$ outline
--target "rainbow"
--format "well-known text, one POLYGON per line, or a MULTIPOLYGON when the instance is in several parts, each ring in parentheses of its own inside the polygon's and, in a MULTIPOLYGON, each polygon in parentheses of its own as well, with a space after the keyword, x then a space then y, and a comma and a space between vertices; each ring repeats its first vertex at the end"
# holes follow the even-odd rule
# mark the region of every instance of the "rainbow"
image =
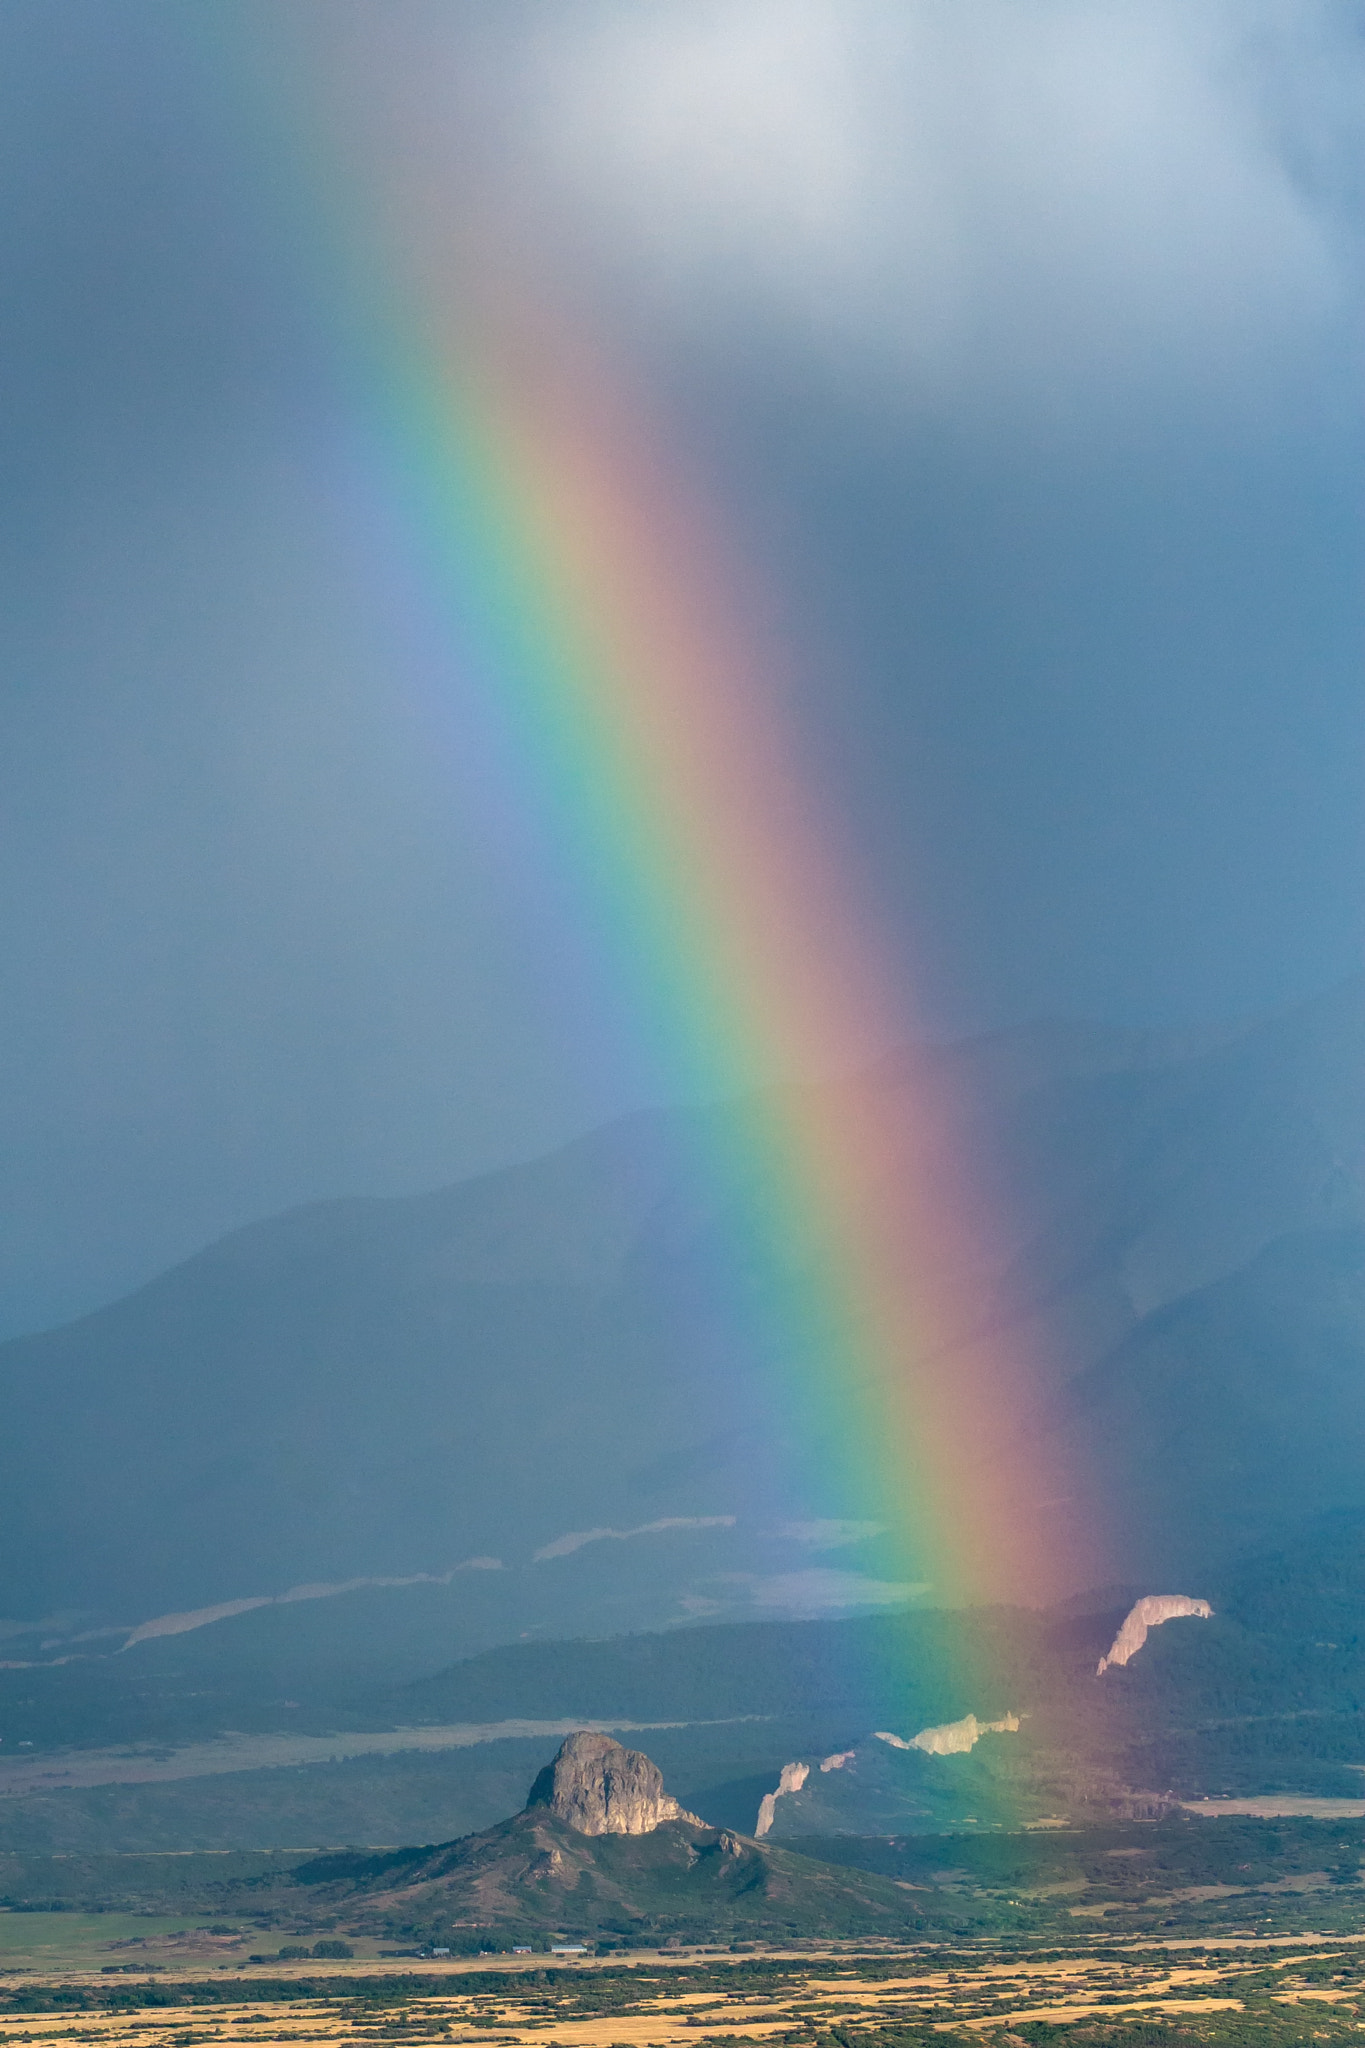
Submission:
POLYGON ((746 1218, 742 1259, 763 1269, 768 1328, 756 1337, 781 1377, 784 1401, 816 1439, 851 1511, 894 1530, 904 1571, 949 1603, 1055 1584, 1042 1509, 1054 1481, 988 1451, 1010 1441, 1022 1390, 1020 1362, 1002 1345, 961 1340, 983 1317, 967 1292, 982 1266, 973 1237, 991 1226, 951 1149, 959 1125, 944 1077, 897 1089, 853 1084, 746 1086, 754 1074, 826 1075, 850 1049, 896 1036, 886 950, 786 729, 772 653, 744 633, 744 606, 713 516, 688 501, 678 466, 580 358, 530 353, 524 336, 473 345, 465 334, 456 347, 402 356, 390 395, 395 452, 453 623, 517 739, 524 771, 578 875, 586 914, 607 937, 614 988, 624 990, 682 1097, 732 1098, 728 1114, 708 1121, 704 1170, 746 1218))
POLYGON ((1027 1367, 1006 1341, 983 1335, 975 1289, 992 1223, 966 1156, 943 1066, 900 1070, 896 1086, 809 1080, 845 1068, 854 1052, 903 1039, 894 959, 788 723, 780 642, 739 551, 628 383, 563 322, 460 277, 434 293, 394 276, 394 261, 357 239, 338 266, 351 306, 336 317, 365 331, 356 393, 404 511, 413 554, 463 667, 474 672, 523 804, 533 808, 570 874, 618 1003, 623 1001, 678 1099, 726 1102, 726 1113, 694 1120, 695 1166, 744 1222, 734 1255, 765 1326, 749 1330, 797 1427, 816 1443, 849 1513, 891 1529, 904 1575, 943 1605, 1053 1588, 1063 1576, 1045 1508, 1056 1487, 1018 1427, 1027 1367))

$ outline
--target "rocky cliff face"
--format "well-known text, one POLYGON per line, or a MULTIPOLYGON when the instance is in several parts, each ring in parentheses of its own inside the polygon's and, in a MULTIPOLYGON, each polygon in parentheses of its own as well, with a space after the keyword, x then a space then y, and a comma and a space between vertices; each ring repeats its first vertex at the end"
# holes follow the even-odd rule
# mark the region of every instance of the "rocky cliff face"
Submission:
POLYGON ((661 1772, 650 1759, 599 1733, 579 1732, 567 1737, 553 1761, 536 1777, 527 1802, 527 1811, 544 1806, 573 1829, 585 1835, 645 1835, 669 1821, 679 1820, 699 1826, 704 1825, 665 1792, 661 1772))
POLYGON ((969 1753, 983 1735, 994 1733, 1017 1733, 1021 1725, 1019 1717, 1008 1711, 1001 1719, 981 1723, 973 1713, 956 1722, 928 1727, 907 1741, 893 1733, 876 1731, 874 1739, 901 1750, 918 1750, 928 1754, 943 1756, 969 1753))
POLYGON ((1211 1618, 1213 1611, 1208 1601, 1183 1595, 1148 1595, 1137 1601, 1127 1615, 1107 1655, 1101 1658, 1097 1667, 1097 1675, 1101 1676, 1111 1667, 1127 1665, 1145 1643, 1149 1630, 1171 1619, 1187 1617, 1211 1618))
POLYGON ((797 1761, 784 1764, 781 1770, 779 1783, 773 1792, 764 1795, 761 1801, 754 1831, 755 1837, 762 1837, 770 1832, 775 1816, 775 1806, 777 1798, 799 1791, 803 1788, 809 1775, 810 1764, 797 1761))

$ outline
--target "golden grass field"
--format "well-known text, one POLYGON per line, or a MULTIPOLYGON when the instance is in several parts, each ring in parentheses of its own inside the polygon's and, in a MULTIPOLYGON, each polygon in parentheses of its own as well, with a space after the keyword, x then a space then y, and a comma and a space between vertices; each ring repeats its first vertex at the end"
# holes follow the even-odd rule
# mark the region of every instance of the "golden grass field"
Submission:
MULTIPOLYGON (((1214 1937, 1008 1957, 923 1950, 764 1953, 758 1973, 723 1955, 634 1953, 625 1969, 619 1958, 550 1965, 547 1956, 424 1962, 370 1960, 270 1964, 268 1988, 244 1978, 240 2000, 231 1990, 225 1942, 166 1926, 133 1938, 114 1933, 115 1915, 99 1916, 105 1941, 96 1951, 86 1915, 13 1915, 5 1919, 87 1921, 70 1929, 65 1948, 51 1929, 36 1929, 21 1974, 0 1974, 3 1989, 83 1986, 106 1998, 116 1984, 129 2009, 0 2013, 0 2048, 7 2044, 107 2043, 107 2048, 188 2048, 197 2043, 318 2044, 449 2042, 499 2048, 696 2048, 707 2041, 813 2043, 837 2028, 917 2039, 927 2032, 964 2032, 1026 2047, 1010 2030, 1030 2022, 1123 2022, 1163 2015, 1187 2025, 1242 2013, 1249 1968, 1290 2030, 1236 2032, 1237 2041, 1328 2038, 1309 2018, 1365 2030, 1353 2013, 1365 2004, 1365 1936, 1214 1937), (165 1960, 154 1975, 112 1979, 96 1956, 109 1957, 111 1940, 142 1939, 165 1960), (213 2001, 136 2008, 141 1991, 163 1998, 205 1983, 213 1973, 213 2001)), ((19 1947, 8 1928, 7 1962, 13 1970, 19 1947)))

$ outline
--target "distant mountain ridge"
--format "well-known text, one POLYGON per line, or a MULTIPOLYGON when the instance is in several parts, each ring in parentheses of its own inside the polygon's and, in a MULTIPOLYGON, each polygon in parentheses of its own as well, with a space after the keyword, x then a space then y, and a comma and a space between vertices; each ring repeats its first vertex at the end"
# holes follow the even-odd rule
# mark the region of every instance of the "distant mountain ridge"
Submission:
MULTIPOLYGON (((310 1585, 452 1573, 449 1611, 482 1643, 536 1628, 607 1631, 707 1616, 848 1611, 899 1597, 885 1557, 788 1428, 707 1303, 707 1282, 728 1227, 724 1198, 689 1167, 698 1133, 745 1112, 738 1106, 630 1118, 542 1160, 419 1198, 319 1204, 236 1233, 121 1302, 69 1326, 0 1346, 0 1603, 42 1641, 310 1585)), ((1365 1506, 1365 986, 1355 982, 1280 1017, 1196 1039, 1048 1023, 945 1048, 911 1049, 829 1095, 876 1091, 880 1114, 928 1150, 932 1170, 970 1178, 1003 1224, 968 1277, 981 1319, 962 1346, 1009 1333, 1037 1364, 1037 1429, 1068 1446, 1082 1482, 1074 1517, 1111 1533, 1094 1575, 1132 1582, 1290 1536, 1319 1506, 1365 1506)))
MULTIPOLYGON (((911 1610, 817 1622, 730 1623, 594 1639, 515 1642, 431 1671, 444 1639, 431 1630, 406 1655, 426 1659, 426 1676, 396 1683, 389 1640, 343 1634, 330 1667, 292 1640, 266 1659, 248 1634, 256 1616, 144 1646, 143 1656, 0 1671, 0 1720, 9 1762, 0 1791, 0 1848, 73 1851, 441 1841, 490 1825, 521 1800, 568 1728, 643 1741, 685 1806, 712 1827, 750 1832, 767 1805, 775 1837, 953 1833, 1065 1815, 1082 1825, 1160 1814, 1177 1798, 1288 1796, 1365 1802, 1365 1512, 1322 1516, 1288 1548, 1241 1561, 1197 1582, 1211 1617, 1168 1620, 1129 1661, 1096 1675, 1133 1605, 1132 1588, 1052 1609, 911 1610)), ((592 1774, 560 1787, 571 1809, 592 1774)), ((623 1785, 627 1814, 638 1792, 660 1793, 650 1785, 623 1785)))

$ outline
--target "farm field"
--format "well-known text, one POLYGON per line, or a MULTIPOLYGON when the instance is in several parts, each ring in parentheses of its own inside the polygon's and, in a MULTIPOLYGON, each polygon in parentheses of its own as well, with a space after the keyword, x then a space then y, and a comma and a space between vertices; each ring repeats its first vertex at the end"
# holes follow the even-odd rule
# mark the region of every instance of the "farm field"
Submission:
POLYGON ((33 1975, 0 1988, 0 2043, 93 2043, 115 2048, 191 2048, 191 2044, 306 2042, 325 2048, 364 2041, 490 2043, 499 2048, 684 2048, 684 2044, 782 2043, 784 2048, 903 2048, 954 2034, 1010 2048, 1075 2035, 1086 2043, 1281 2043, 1355 2038, 1365 1989, 1365 1936, 1306 1935, 1063 1946, 1030 1950, 921 1948, 877 1955, 834 1950, 796 1955, 673 1958, 641 1951, 630 1964, 600 1958, 551 1967, 538 1955, 488 1968, 486 1963, 297 1964, 254 1977, 177 1973, 121 1983, 91 1974, 33 1975))
POLYGON ((61 1971, 71 1969, 97 1969, 103 1964, 122 1959, 119 1945, 128 1944, 128 1954, 143 1954, 148 1946, 167 1952, 190 1936, 197 1923, 193 1916, 70 1912, 0 1912, 0 1983, 9 1970, 61 1971))

